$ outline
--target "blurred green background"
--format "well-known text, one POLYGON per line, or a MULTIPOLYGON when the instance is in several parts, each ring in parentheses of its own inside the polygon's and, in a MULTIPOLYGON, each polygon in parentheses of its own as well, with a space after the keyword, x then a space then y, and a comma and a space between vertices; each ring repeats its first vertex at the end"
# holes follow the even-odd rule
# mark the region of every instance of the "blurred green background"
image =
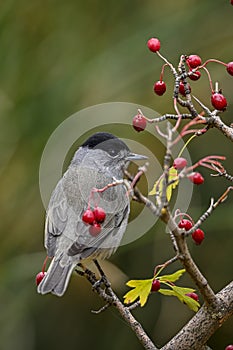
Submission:
MULTIPOLYGON (((146 41, 152 36, 160 37, 162 45, 161 52, 173 62, 177 64, 180 54, 198 53, 204 60, 213 57, 227 62, 233 60, 233 8, 228 0, 206 1, 193 0, 141 1, 106 0, 98 1, 48 1, 7 0, 1 3, 0 20, 0 116, 1 120, 0 137, 1 142, 0 171, 1 244, 0 249, 0 348, 4 350, 93 349, 142 349, 135 336, 114 310, 109 310, 99 315, 92 315, 90 309, 98 309, 102 304, 86 282, 74 275, 65 297, 41 296, 36 293, 35 276, 40 269, 45 255, 43 244, 44 208, 40 198, 38 175, 41 155, 47 140, 56 127, 70 115, 83 108, 96 104, 114 101, 125 101, 148 106, 162 113, 171 112, 172 81, 168 71, 164 75, 169 89, 162 98, 154 95, 152 87, 154 82, 159 79, 161 61, 146 49, 146 41)), ((195 258, 214 290, 219 290, 232 279, 233 264, 232 199, 232 195, 203 226, 207 238, 200 247, 190 246, 195 258)), ((124 284, 128 278, 150 277, 154 266, 173 255, 162 224, 156 224, 153 230, 136 242, 120 248, 110 261, 124 272, 116 271, 110 263, 104 264, 115 286, 120 296, 126 291, 124 284)), ((153 295, 143 310, 136 310, 135 314, 157 345, 162 345, 179 330, 193 314, 186 307, 174 299, 153 295)), ((210 153, 227 155, 226 166, 232 174, 232 144, 217 131, 211 130, 205 138, 193 141, 189 148, 193 160, 210 153)), ((224 191, 228 183, 222 179, 208 178, 204 186, 195 190, 190 212, 196 219, 207 208, 211 195, 216 197, 224 191)), ((219 81, 229 102, 229 107, 223 118, 228 125, 232 120, 233 108, 233 78, 226 74, 224 67, 211 63, 210 68, 213 79, 219 81)), ((208 342, 213 349, 224 349, 226 344, 233 343, 233 320, 229 320, 208 342)), ((193 92, 208 105, 210 96, 209 86, 204 73, 202 79, 192 84, 193 92)), ((191 286, 193 282, 184 278, 182 283, 191 286)), ((204 175, 209 176, 209 171, 202 171, 204 175)), ((142 136, 135 133, 135 139, 142 136)))

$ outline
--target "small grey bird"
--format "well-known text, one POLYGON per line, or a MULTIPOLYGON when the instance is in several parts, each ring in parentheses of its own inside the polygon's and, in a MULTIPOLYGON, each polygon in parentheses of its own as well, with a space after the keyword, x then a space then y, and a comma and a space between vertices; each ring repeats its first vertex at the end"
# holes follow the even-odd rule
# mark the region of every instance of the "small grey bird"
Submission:
POLYGON ((75 266, 84 259, 107 258, 114 253, 120 244, 127 225, 130 209, 130 205, 126 187, 122 184, 108 188, 102 192, 93 192, 93 189, 101 189, 117 180, 123 179, 124 171, 132 160, 146 159, 147 157, 131 153, 127 145, 118 138, 109 133, 99 132, 88 138, 76 152, 67 170, 53 192, 48 206, 45 227, 45 246, 48 256, 53 258, 46 274, 38 286, 38 293, 45 294, 50 292, 58 296, 62 296, 66 290, 72 272, 75 266), (92 232, 89 225, 82 221, 83 214, 88 208, 93 209, 98 206, 107 214, 99 232, 92 232))

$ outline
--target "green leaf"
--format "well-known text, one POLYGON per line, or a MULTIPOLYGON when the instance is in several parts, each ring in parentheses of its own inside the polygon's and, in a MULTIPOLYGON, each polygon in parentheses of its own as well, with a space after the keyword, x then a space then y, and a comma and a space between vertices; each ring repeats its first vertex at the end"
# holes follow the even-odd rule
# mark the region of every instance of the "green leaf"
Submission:
POLYGON ((197 312, 200 306, 200 305, 197 301, 190 297, 185 294, 190 293, 191 293, 195 291, 195 290, 191 288, 187 288, 174 286, 169 286, 172 288, 170 289, 160 289, 158 292, 164 295, 170 296, 174 296, 178 298, 181 302, 186 304, 189 308, 195 312, 197 312))
POLYGON ((192 310, 196 312, 197 312, 200 305, 198 302, 186 295, 187 293, 191 293, 195 291, 194 289, 190 288, 186 288, 182 287, 172 286, 173 291, 175 292, 177 297, 180 301, 184 303, 192 310))
POLYGON ((157 291, 160 293, 167 296, 176 296, 176 294, 173 290, 167 289, 161 289, 161 288, 157 291))
POLYGON ((180 269, 182 270, 179 270, 172 274, 168 275, 163 275, 158 277, 158 278, 160 281, 161 282, 175 282, 184 274, 186 270, 184 269, 180 269))
POLYGON ((192 288, 180 287, 176 286, 172 286, 173 289, 177 294, 184 295, 188 293, 196 292, 194 291, 196 290, 192 288))
POLYGON ((149 193, 149 195, 155 195, 157 192, 157 190, 160 194, 162 191, 162 179, 160 179, 156 181, 153 187, 153 188, 149 193))
MULTIPOLYGON (((155 195, 157 192, 158 191, 161 196, 163 189, 163 178, 160 178, 160 179, 156 181, 154 185, 152 190, 149 193, 149 195, 155 195)), ((175 182, 167 187, 167 198, 169 202, 170 200, 172 195, 172 191, 176 188, 179 182, 178 178, 177 180, 175 182)), ((177 170, 173 167, 172 166, 169 170, 169 175, 168 180, 169 182, 173 180, 178 177, 177 172, 177 170)))
POLYGON ((184 301, 183 301, 189 308, 195 312, 197 312, 200 306, 199 302, 198 302, 192 298, 186 295, 185 297, 184 295, 184 301))
POLYGON ((152 281, 153 283, 153 277, 152 279, 142 280, 131 280, 126 283, 127 286, 135 288, 131 290, 124 295, 124 303, 127 304, 134 302, 137 298, 139 298, 141 307, 142 306, 144 306, 146 302, 151 291, 152 281))

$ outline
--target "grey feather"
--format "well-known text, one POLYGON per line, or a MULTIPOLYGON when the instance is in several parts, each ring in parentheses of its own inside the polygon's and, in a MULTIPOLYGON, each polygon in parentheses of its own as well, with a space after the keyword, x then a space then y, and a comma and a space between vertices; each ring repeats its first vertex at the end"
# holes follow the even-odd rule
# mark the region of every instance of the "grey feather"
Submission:
POLYGON ((44 278, 38 286, 38 292, 42 294, 52 293, 58 296, 62 296, 64 293, 66 289, 72 272, 74 267, 75 267, 76 263, 72 263, 72 261, 68 261, 66 265, 62 266, 60 262, 60 259, 54 259, 51 263, 46 275, 44 278))
MULTIPOLYGON (((120 244, 127 225, 130 207, 126 189, 123 184, 115 187, 112 187, 101 193, 95 193, 91 203, 94 208, 94 202, 104 209, 107 217, 102 225, 101 233, 94 238, 89 232, 89 227, 82 222, 82 214, 87 208, 91 191, 95 188, 102 188, 111 183, 116 179, 123 179, 123 169, 127 167, 128 163, 126 158, 130 151, 124 143, 111 135, 110 140, 114 139, 114 147, 117 145, 113 152, 109 147, 111 148, 111 143, 104 147, 100 146, 96 139, 94 133, 93 138, 90 138, 91 142, 87 143, 91 147, 82 147, 76 152, 72 161, 68 169, 59 182, 52 194, 47 211, 45 230, 45 245, 48 255, 54 257, 51 263, 46 275, 37 288, 40 294, 52 293, 59 296, 63 295, 67 287, 72 271, 76 265, 81 260, 88 258, 106 258, 113 254, 120 244), (98 147, 96 149, 92 147, 96 143, 98 147)), ((109 139, 108 134, 103 134, 109 139)))

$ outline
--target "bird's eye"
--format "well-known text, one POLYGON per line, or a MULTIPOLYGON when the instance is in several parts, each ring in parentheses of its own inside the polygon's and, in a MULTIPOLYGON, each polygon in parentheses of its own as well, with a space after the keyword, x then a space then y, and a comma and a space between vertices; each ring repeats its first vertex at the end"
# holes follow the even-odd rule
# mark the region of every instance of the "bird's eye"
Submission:
POLYGON ((109 153, 111 157, 116 157, 117 155, 117 154, 116 150, 112 149, 110 149, 108 153, 109 153))

